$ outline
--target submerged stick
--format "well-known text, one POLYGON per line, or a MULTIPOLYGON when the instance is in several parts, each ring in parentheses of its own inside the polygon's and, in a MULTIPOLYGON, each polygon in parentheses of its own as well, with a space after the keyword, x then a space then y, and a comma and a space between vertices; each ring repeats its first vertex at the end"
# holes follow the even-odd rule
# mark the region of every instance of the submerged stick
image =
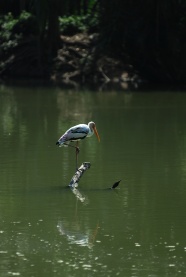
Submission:
POLYGON ((83 174, 86 170, 90 168, 90 163, 88 162, 84 162, 77 170, 73 177, 72 178, 69 184, 70 187, 74 188, 78 186, 78 183, 83 174))
POLYGON ((115 189, 117 186, 118 188, 118 186, 121 181, 120 179, 119 181, 115 182, 110 189, 115 189))

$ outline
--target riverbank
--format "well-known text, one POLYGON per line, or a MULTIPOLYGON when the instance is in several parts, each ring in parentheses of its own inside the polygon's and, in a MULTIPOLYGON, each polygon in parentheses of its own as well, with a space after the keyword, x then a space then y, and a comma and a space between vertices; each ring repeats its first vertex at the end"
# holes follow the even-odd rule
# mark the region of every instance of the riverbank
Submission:
POLYGON ((67 88, 90 88, 94 90, 103 90, 107 89, 122 90, 142 90, 158 88, 173 90, 185 90, 185 84, 183 83, 152 82, 142 77, 141 74, 130 61, 130 58, 124 53, 122 53, 122 58, 114 53, 103 53, 103 51, 98 51, 100 42, 98 33, 90 33, 92 34, 84 32, 73 35, 60 35, 60 47, 55 58, 51 61, 45 61, 41 63, 37 55, 36 46, 36 40, 29 41, 25 41, 12 50, 11 55, 6 60, 0 72, 0 82, 3 83, 31 84, 58 85, 67 88))
POLYGON ((102 90, 106 87, 117 89, 128 89, 129 87, 137 89, 141 81, 140 77, 132 64, 130 64, 127 55, 125 60, 111 53, 103 54, 102 51, 98 51, 99 47, 99 34, 82 32, 71 36, 63 35, 60 36, 60 47, 55 58, 52 61, 40 60, 37 51, 37 43, 35 39, 28 39, 23 42, 12 50, 5 58, 3 66, 1 66, 0 76, 2 81, 7 82, 9 79, 19 81, 26 79, 35 80, 43 80, 43 82, 52 82, 50 83, 76 88, 86 86, 102 90))
POLYGON ((63 47, 59 49, 58 54, 56 58, 51 78, 54 82, 67 84, 71 85, 75 87, 85 85, 97 86, 101 87, 107 85, 117 87, 121 89, 126 89, 130 86, 137 87, 140 80, 136 70, 131 64, 123 62, 120 58, 112 54, 108 55, 108 54, 99 53, 97 50, 99 42, 99 35, 96 33, 90 34, 84 33, 80 33, 72 36, 61 36, 62 43, 63 47))

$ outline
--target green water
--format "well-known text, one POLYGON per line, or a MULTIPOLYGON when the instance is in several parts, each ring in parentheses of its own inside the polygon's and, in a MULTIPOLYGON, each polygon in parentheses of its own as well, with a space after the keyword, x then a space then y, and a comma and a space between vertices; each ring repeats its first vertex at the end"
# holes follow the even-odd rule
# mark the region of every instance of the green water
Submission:
POLYGON ((10 87, 0 86, 0 276, 55 277, 59 276, 70 277, 118 276, 133 277, 186 276, 186 215, 186 94, 166 92, 136 93, 72 91, 65 91, 59 88, 33 87, 10 87), (55 144, 57 140, 69 127, 81 123, 87 123, 91 120, 95 121, 101 138, 100 144, 95 136, 86 139, 80 143, 79 165, 85 161, 91 162, 91 167, 84 175, 79 184, 78 191, 74 192, 67 187, 75 170, 75 152, 73 148, 58 148, 55 144), (113 183, 121 179, 119 188, 115 190, 107 190, 113 183))

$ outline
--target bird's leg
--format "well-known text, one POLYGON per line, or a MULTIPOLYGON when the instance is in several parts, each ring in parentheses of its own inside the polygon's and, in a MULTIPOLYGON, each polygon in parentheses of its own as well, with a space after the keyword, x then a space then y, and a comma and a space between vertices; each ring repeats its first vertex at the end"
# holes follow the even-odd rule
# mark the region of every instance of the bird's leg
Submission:
POLYGON ((76 146, 70 144, 64 143, 66 145, 72 147, 76 149, 76 170, 78 170, 78 155, 80 151, 79 147, 78 146, 78 140, 76 143, 76 146))
POLYGON ((79 151, 78 142, 77 140, 76 145, 76 170, 78 170, 78 156, 80 149, 79 151))

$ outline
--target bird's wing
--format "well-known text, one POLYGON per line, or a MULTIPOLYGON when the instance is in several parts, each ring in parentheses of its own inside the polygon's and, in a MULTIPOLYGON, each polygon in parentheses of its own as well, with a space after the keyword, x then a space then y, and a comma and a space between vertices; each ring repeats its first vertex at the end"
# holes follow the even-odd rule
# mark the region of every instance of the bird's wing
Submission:
POLYGON ((85 124, 80 124, 78 125, 77 125, 73 127, 72 127, 66 132, 66 136, 68 140, 76 140, 85 138, 89 132, 89 129, 87 125, 85 124))
POLYGON ((69 129, 62 135, 58 141, 60 145, 64 144, 65 143, 69 143, 67 142, 79 140, 85 138, 89 132, 89 127, 85 124, 80 124, 75 126, 74 126, 69 129))

